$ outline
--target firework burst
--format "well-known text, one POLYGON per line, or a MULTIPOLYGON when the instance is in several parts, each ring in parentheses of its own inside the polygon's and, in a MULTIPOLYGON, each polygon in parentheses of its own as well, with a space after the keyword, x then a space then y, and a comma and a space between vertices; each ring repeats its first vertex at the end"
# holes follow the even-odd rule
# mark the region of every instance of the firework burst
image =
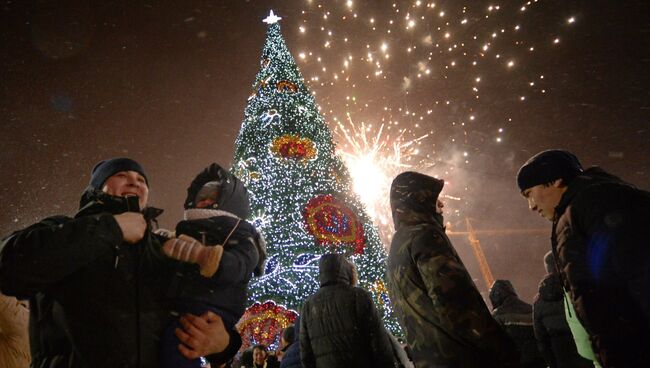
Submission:
POLYGON ((393 228, 389 200, 389 191, 393 178, 399 173, 409 169, 416 169, 423 166, 423 160, 419 155, 419 146, 422 140, 426 138, 428 134, 412 139, 405 138, 409 131, 405 129, 400 130, 393 136, 385 132, 385 124, 380 124, 376 129, 370 124, 361 123, 356 126, 353 122, 351 116, 347 113, 347 124, 338 121, 334 131, 339 142, 338 153, 344 161, 350 173, 355 193, 359 196, 367 211, 378 227, 382 240, 387 244, 392 236, 393 228))

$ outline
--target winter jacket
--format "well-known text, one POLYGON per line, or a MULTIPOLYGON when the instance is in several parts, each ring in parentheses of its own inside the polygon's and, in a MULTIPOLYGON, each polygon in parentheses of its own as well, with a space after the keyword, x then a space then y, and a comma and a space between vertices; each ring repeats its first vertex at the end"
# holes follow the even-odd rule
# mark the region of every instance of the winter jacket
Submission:
POLYGON ((29 310, 20 302, 14 298, 0 294, 0 367, 7 368, 28 368, 30 361, 28 330, 29 310))
POLYGON ((259 255, 256 245, 259 235, 254 227, 249 223, 243 220, 237 223, 238 219, 233 215, 213 210, 201 211, 206 215, 217 214, 217 216, 180 221, 176 227, 176 235, 185 234, 203 242, 207 245, 224 245, 224 251, 217 271, 212 277, 207 278, 200 275, 197 265, 187 263, 176 273, 173 284, 168 295, 172 297, 204 303, 228 314, 234 319, 235 323, 243 314, 247 304, 248 283, 258 262, 259 255), (234 231, 226 244, 224 240, 234 228, 234 231))
POLYGON ((583 358, 578 354, 573 336, 566 319, 563 304, 563 292, 558 275, 548 273, 539 284, 539 291, 535 298, 533 306, 533 318, 534 330, 540 352, 550 368, 582 368, 593 367, 590 361, 583 358))
POLYGON ((149 231, 138 244, 122 243, 122 232, 113 215, 128 210, 125 198, 114 197, 98 192, 86 193, 82 200, 82 208, 74 218, 60 216, 47 218, 36 224, 13 234, 3 243, 0 255, 0 286, 4 294, 30 299, 30 341, 33 367, 46 368, 73 367, 158 367, 158 338, 169 317, 169 304, 164 295, 173 271, 173 263, 160 253, 160 239, 149 231))
POLYGON ((406 183, 397 183, 397 177, 391 189, 391 204, 396 231, 392 242, 388 259, 387 273, 390 299, 399 322, 404 329, 411 356, 416 367, 507 367, 518 366, 519 357, 515 345, 492 317, 473 281, 445 233, 442 216, 435 212, 435 205, 439 191, 426 190, 432 185, 420 184, 419 179, 406 183))
POLYGON ((546 366, 542 357, 538 350, 533 328, 532 309, 531 305, 519 299, 510 281, 504 280, 496 280, 489 293, 489 297, 494 309, 492 313, 496 321, 500 323, 517 346, 520 352, 520 362, 522 367, 538 367, 542 368, 546 366))
POLYGON ((294 322, 295 336, 298 337, 292 344, 288 346, 284 353, 280 366, 280 368, 301 368, 302 366, 300 358, 300 343, 299 339, 300 333, 300 316, 294 322))
POLYGON ((305 301, 302 308, 299 333, 301 361, 305 368, 319 367, 323 368, 372 367, 393 367, 393 359, 391 345, 377 310, 374 305, 370 293, 362 289, 351 285, 353 271, 351 265, 341 254, 327 254, 322 257, 320 263, 320 289, 305 301))
POLYGON ((564 291, 564 300, 563 300, 565 316, 570 329, 579 355, 593 363, 596 368, 600 368, 601 366, 598 362, 591 343, 589 335, 579 320, 571 302, 569 302, 570 296, 564 291))
POLYGON ((649 230, 648 221, 650 217, 650 193, 640 190, 597 168, 590 168, 570 182, 555 210, 552 235, 552 247, 564 288, 568 291, 578 319, 589 334, 594 351, 603 367, 645 367, 650 361, 650 264, 649 230))
POLYGON ((206 245, 224 245, 224 250, 216 274, 209 279, 200 275, 197 264, 186 264, 177 271, 168 295, 178 299, 185 299, 206 304, 228 315, 234 324, 243 315, 247 302, 248 283, 253 275, 260 276, 263 272, 264 263, 266 258, 266 246, 264 240, 253 225, 243 220, 250 215, 250 205, 248 192, 245 186, 239 179, 214 162, 196 176, 188 187, 185 203, 185 219, 177 224, 175 232, 176 236, 185 235, 191 236, 206 245), (209 183, 214 185, 217 195, 216 202, 206 208, 196 208, 197 194, 209 183))

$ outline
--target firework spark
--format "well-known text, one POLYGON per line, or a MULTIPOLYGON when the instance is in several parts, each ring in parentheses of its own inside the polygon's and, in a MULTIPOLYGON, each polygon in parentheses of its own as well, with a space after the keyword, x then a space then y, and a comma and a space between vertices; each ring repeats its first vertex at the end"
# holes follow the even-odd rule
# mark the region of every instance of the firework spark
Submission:
POLYGON ((347 117, 348 125, 338 121, 334 132, 340 143, 338 153, 343 159, 350 173, 355 193, 359 196, 367 211, 379 229, 380 235, 385 242, 390 239, 393 229, 389 200, 389 191, 393 178, 402 171, 422 166, 422 161, 418 155, 420 141, 428 137, 428 133, 413 139, 406 139, 407 129, 399 130, 395 137, 385 132, 385 124, 380 124, 377 129, 363 123, 356 125, 348 112, 347 117))

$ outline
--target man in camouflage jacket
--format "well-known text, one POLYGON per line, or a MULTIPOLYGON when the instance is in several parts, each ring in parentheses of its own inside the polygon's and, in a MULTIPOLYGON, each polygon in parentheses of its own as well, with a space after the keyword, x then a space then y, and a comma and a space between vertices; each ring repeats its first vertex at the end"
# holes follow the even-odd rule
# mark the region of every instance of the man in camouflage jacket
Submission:
POLYGON ((397 176, 392 183, 390 198, 396 232, 392 242, 388 262, 389 295, 401 326, 405 329, 407 341, 416 367, 517 367, 519 358, 514 344, 492 317, 465 267, 445 234, 442 215, 443 203, 437 199, 445 181, 414 172, 406 172, 397 176))

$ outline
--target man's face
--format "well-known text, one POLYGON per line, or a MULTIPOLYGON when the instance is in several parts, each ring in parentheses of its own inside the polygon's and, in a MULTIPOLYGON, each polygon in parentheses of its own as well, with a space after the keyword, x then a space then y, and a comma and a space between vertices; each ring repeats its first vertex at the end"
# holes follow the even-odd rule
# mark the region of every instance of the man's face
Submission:
POLYGON ((102 189, 102 191, 112 196, 125 197, 129 195, 135 195, 139 197, 139 202, 140 208, 144 208, 147 205, 149 190, 145 179, 142 175, 135 171, 122 171, 113 175, 106 180, 102 189))
POLYGON ((561 178, 549 184, 542 184, 534 186, 523 191, 522 195, 527 199, 530 210, 537 212, 543 217, 550 221, 553 221, 555 212, 555 208, 559 203, 566 188, 562 183, 561 178))
POLYGON ((266 357, 266 353, 262 350, 258 348, 254 348, 253 353, 253 359, 255 364, 262 365, 264 362, 266 357))

